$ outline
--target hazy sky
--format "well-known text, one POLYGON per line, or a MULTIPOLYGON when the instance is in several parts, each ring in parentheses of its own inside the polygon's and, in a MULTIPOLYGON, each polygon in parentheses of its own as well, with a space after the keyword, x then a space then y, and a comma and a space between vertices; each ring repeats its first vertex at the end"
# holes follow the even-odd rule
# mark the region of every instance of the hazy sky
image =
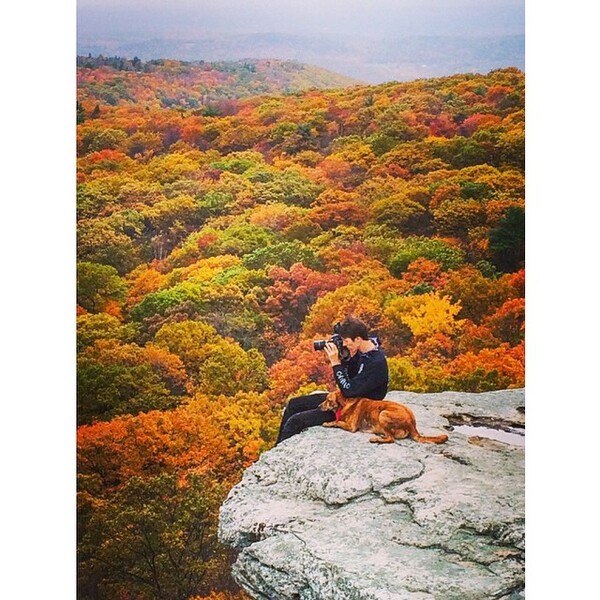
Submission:
POLYGON ((79 37, 118 35, 185 37, 192 34, 227 33, 281 32, 292 34, 309 34, 314 33, 387 35, 392 34, 524 34, 524 0, 79 0, 77 5, 79 37))

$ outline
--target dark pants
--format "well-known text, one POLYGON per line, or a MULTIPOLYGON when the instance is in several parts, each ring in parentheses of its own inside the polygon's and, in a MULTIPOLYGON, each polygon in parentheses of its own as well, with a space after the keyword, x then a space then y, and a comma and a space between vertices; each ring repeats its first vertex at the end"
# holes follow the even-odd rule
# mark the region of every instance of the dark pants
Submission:
POLYGON ((296 397, 289 400, 283 414, 278 437, 276 445, 282 441, 302 431, 307 428, 335 420, 335 411, 323 411, 317 407, 325 400, 327 393, 325 392, 296 397))

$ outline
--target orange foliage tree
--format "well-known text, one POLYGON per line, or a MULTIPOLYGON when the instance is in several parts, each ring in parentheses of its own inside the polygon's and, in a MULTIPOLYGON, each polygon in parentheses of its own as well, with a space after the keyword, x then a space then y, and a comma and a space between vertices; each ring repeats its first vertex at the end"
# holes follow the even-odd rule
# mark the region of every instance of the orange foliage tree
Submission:
POLYGON ((468 352, 457 357, 446 366, 445 370, 448 376, 448 385, 452 388, 472 392, 480 392, 501 389, 525 387, 525 357, 524 342, 512 347, 508 344, 503 344, 495 348, 489 348, 483 349, 477 353, 468 352))
POLYGON ((226 569, 231 553, 217 542, 217 509, 242 467, 222 430, 204 411, 185 406, 173 411, 142 414, 136 417, 120 417, 110 422, 80 427, 78 433, 78 518, 79 590, 81 595, 105 594, 117 596, 134 592, 138 598, 153 598, 160 592, 175 597, 185 597, 217 587, 235 589, 226 569), (143 557, 149 555, 155 556, 151 565, 143 557))
MULTIPOLYGON (((269 373, 271 381, 271 386, 268 394, 273 406, 283 406, 291 396, 306 394, 316 390, 335 389, 330 364, 323 352, 315 351, 313 345, 313 339, 301 341, 291 348, 284 357, 270 368, 269 373)), ((329 333, 321 339, 329 339, 331 333, 329 333)))

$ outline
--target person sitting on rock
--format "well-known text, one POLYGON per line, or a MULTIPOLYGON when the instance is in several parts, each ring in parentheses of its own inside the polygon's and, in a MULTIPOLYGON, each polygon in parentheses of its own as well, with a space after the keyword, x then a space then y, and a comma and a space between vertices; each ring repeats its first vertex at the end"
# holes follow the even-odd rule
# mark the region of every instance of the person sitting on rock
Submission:
MULTIPOLYGON (((364 397, 379 401, 387 395, 389 379, 387 360, 378 339, 370 337, 366 324, 355 317, 348 317, 339 325, 338 334, 349 357, 341 359, 339 347, 331 341, 325 343, 323 349, 333 369, 334 380, 341 393, 346 397, 364 397)), ((322 392, 291 398, 283 413, 276 445, 307 428, 336 420, 335 411, 323 411, 318 407, 326 398, 328 392, 322 392)))

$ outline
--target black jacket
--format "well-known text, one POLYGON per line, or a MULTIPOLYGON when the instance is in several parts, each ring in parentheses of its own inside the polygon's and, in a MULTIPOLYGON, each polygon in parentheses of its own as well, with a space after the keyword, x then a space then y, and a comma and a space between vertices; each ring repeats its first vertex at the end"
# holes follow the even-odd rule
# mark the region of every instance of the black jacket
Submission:
POLYGON ((339 389, 345 397, 365 397, 377 400, 383 399, 387 393, 389 380, 387 361, 383 350, 377 348, 365 353, 358 352, 348 361, 333 367, 334 378, 339 389))

